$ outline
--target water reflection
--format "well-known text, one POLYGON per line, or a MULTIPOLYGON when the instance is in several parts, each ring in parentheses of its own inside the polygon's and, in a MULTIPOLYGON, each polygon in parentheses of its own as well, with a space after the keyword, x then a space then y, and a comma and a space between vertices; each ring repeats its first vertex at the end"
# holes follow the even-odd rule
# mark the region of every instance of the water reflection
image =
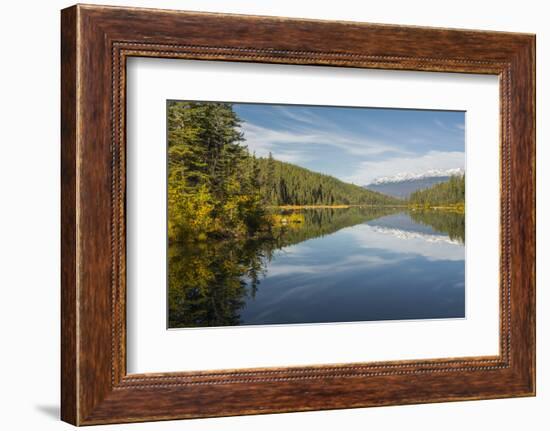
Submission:
POLYGON ((301 210, 299 222, 282 224, 273 240, 225 241, 206 244, 171 244, 169 250, 169 327, 220 326, 256 324, 277 324, 464 317, 464 216, 460 214, 431 211, 405 212, 399 209, 383 208, 328 208, 301 210))

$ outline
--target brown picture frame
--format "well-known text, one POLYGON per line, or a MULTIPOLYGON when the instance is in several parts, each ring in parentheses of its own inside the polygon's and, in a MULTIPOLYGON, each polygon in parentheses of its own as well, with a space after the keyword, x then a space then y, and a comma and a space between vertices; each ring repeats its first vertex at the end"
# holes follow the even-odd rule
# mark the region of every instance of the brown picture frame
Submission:
POLYGON ((527 396, 535 395, 535 35, 526 34, 399 26, 128 8, 79 5, 62 10, 61 28, 62 232, 61 420, 80 425, 330 409, 527 396), (474 357, 276 368, 127 375, 125 363, 125 189, 125 66, 128 56, 176 58, 404 70, 492 74, 500 76, 501 217, 500 268, 500 355, 492 357, 474 357))

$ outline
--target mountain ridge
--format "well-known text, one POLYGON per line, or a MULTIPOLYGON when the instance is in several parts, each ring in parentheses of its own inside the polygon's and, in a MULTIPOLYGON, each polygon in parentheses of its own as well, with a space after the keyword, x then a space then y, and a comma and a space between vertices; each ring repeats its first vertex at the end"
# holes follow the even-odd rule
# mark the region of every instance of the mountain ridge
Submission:
POLYGON ((367 184, 365 184, 365 188, 371 185, 377 185, 382 184, 403 182, 429 178, 438 178, 455 176, 464 175, 464 168, 453 168, 451 169, 433 169, 426 171, 422 173, 406 173, 408 172, 399 173, 395 175, 375 178, 374 180, 367 184))

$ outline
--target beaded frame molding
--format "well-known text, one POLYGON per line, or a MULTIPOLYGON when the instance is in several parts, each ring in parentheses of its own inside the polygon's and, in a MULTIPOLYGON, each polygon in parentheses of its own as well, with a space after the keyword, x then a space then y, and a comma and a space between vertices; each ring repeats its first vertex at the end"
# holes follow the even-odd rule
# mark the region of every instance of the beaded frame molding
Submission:
POLYGON ((80 5, 62 10, 61 46, 62 50, 62 145, 61 152, 62 174, 62 344, 61 419, 79 425, 406 404, 535 395, 535 35, 265 17, 80 5), (501 202, 500 227, 500 350, 498 356, 359 363, 217 371, 138 374, 126 373, 125 154, 126 59, 131 56, 364 68, 492 74, 500 77, 500 106, 501 202))

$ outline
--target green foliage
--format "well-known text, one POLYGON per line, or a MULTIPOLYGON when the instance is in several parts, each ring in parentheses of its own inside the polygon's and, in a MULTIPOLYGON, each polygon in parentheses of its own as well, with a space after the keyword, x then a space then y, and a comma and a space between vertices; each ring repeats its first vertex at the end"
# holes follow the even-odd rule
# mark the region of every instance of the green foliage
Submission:
POLYGON ((460 176, 454 176, 445 182, 437 184, 427 189, 417 191, 411 194, 408 202, 413 205, 427 207, 436 206, 461 205, 463 210, 465 199, 465 179, 464 174, 460 176))
POLYGON ((275 160, 270 154, 268 158, 258 158, 262 194, 266 203, 273 206, 280 205, 391 205, 403 203, 398 199, 368 190, 358 186, 341 181, 331 176, 318 173, 309 170, 289 163, 275 160))
POLYGON ((465 217, 463 213, 451 211, 433 210, 414 210, 409 212, 409 214, 414 221, 431 227, 437 231, 448 234, 450 239, 465 243, 465 217))
POLYGON ((247 152, 239 127, 240 121, 228 103, 168 102, 168 232, 170 240, 183 242, 188 241, 204 240, 210 237, 242 237, 249 236, 266 227, 269 221, 265 214, 260 188, 257 160, 247 152))
POLYGON ((169 326, 173 327, 237 325, 246 297, 254 295, 266 263, 275 249, 312 237, 329 233, 365 217, 358 208, 349 208, 350 212, 321 211, 317 213, 306 211, 303 215, 292 213, 278 214, 275 205, 383 205, 399 202, 397 200, 290 164, 277 161, 271 156, 259 159, 248 151, 240 131, 240 121, 229 103, 171 102, 167 105, 168 125, 168 216, 169 326))
POLYGON ((284 210, 273 217, 284 217, 288 222, 275 225, 271 237, 241 239, 235 238, 184 244, 176 242, 170 243, 168 251, 169 267, 169 328, 185 327, 228 326, 240 325, 240 313, 248 297, 254 297, 268 261, 272 258, 274 251, 309 239, 330 234, 344 228, 392 213, 396 209, 386 208, 328 208, 293 211, 284 210))
MULTIPOLYGON (((267 264, 272 258, 275 251, 310 239, 329 235, 346 227, 352 226, 402 211, 402 208, 380 207, 350 207, 348 208, 322 208, 298 210, 282 210, 274 215, 277 219, 286 219, 287 223, 279 223, 273 227, 273 234, 271 238, 231 239, 199 242, 190 246, 179 243, 171 243, 168 252, 170 276, 169 281, 169 328, 186 327, 227 326, 240 325, 240 314, 248 298, 253 297, 258 289, 267 264)), ((464 215, 454 212, 430 210, 408 211, 413 220, 431 227, 436 231, 448 233, 451 238, 464 242, 464 215)))
POLYGON ((231 237, 245 238, 257 235, 269 235, 273 226, 273 220, 268 214, 270 206, 285 205, 390 205, 401 202, 397 199, 343 182, 338 179, 273 159, 271 154, 266 158, 257 158, 249 153, 240 130, 240 121, 229 103, 179 102, 171 100, 168 104, 168 232, 170 241, 182 242, 231 237))
POLYGON ((277 226, 273 229, 274 237, 277 247, 284 247, 302 242, 312 238, 322 237, 333 233, 347 227, 362 223, 395 213, 401 210, 394 207, 386 206, 379 207, 360 207, 338 208, 320 208, 296 210, 284 210, 280 211, 280 216, 286 217, 289 221, 289 223, 277 226), (292 219, 299 215, 301 220, 297 223, 292 223, 292 219))
POLYGON ((270 247, 268 243, 257 240, 224 239, 224 240, 199 242, 192 245, 177 243, 170 244, 168 252, 170 277, 169 278, 169 328, 239 325, 240 312, 248 295, 253 296, 257 288, 270 247))

